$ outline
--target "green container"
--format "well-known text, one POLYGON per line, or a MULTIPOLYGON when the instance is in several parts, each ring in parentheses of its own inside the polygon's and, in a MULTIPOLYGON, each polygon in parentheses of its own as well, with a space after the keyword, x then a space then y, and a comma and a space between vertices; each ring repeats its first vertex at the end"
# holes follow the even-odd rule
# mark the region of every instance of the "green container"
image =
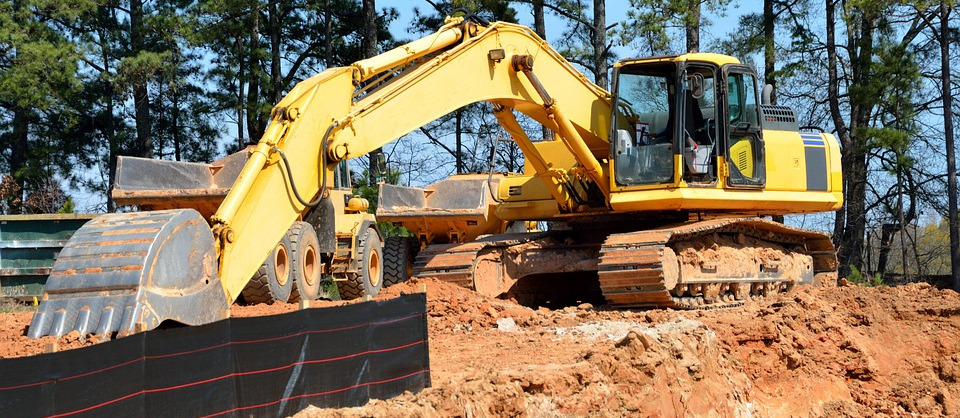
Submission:
POLYGON ((96 214, 42 214, 40 215, 0 215, 0 298, 13 298, 21 300, 31 300, 35 297, 39 298, 43 293, 43 287, 61 249, 75 232, 85 223, 96 216, 96 214))

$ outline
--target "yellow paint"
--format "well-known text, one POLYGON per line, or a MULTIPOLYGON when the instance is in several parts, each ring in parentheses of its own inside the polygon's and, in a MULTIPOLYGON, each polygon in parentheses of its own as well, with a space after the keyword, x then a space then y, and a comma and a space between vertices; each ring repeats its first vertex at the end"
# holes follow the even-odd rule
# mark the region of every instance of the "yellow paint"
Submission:
POLYGON ((620 67, 635 64, 662 62, 678 62, 693 61, 711 63, 719 66, 727 64, 742 64, 739 60, 733 57, 725 55, 713 53, 688 53, 683 55, 643 58, 626 59, 616 63, 613 67, 620 67))
POLYGON ((728 155, 729 156, 728 163, 734 165, 741 174, 746 177, 754 178, 754 157, 750 141, 743 139, 738 140, 734 140, 733 145, 730 147, 728 155))

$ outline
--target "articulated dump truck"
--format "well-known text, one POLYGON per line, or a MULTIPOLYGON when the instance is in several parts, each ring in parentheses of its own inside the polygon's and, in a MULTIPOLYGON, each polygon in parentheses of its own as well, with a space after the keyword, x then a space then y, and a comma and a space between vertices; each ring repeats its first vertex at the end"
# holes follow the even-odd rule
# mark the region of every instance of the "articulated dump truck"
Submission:
POLYGON ((800 131, 793 110, 762 103, 754 70, 727 56, 702 53, 622 60, 614 65, 612 93, 595 85, 526 26, 450 17, 436 33, 346 67, 330 68, 296 85, 272 111, 270 124, 255 147, 208 165, 122 159, 121 170, 137 174, 115 181, 117 202, 137 205, 144 211, 101 215, 80 229, 61 251, 29 330, 29 336, 128 333, 155 328, 165 321, 194 325, 229 317, 229 305, 241 297, 251 301, 309 299, 321 295, 320 277, 332 277, 343 297, 373 295, 383 285, 414 277, 434 277, 466 286, 486 295, 548 296, 591 292, 615 307, 703 308, 735 305, 745 298, 766 296, 803 283, 836 280, 837 258, 828 236, 767 221, 762 216, 836 210, 842 202, 839 146, 833 135, 800 131), (424 189, 383 186, 380 219, 407 227, 416 237, 384 241, 364 200, 350 195, 345 160, 360 157, 458 108, 484 101, 525 157, 525 173, 458 176, 424 189), (550 129, 554 137, 532 141, 516 119, 516 111, 550 129))

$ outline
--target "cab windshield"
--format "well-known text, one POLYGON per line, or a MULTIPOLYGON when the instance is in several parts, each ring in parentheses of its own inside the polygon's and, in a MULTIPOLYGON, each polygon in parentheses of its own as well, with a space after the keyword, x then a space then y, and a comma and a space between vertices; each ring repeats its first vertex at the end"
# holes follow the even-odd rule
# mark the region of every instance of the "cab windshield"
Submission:
POLYGON ((617 104, 615 110, 614 147, 616 182, 623 185, 656 184, 673 181, 674 132, 676 127, 675 118, 671 117, 675 112, 676 104, 674 99, 676 91, 674 65, 662 65, 660 66, 645 66, 639 69, 623 69, 617 74, 616 85, 617 104))

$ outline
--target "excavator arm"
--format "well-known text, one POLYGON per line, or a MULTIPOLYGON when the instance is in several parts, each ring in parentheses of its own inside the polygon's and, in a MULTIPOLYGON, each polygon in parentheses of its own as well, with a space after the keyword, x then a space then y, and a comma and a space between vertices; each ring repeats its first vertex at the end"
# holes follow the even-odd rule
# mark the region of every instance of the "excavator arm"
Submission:
POLYGON ((609 94, 588 80, 527 27, 499 22, 484 27, 455 19, 435 34, 347 67, 329 69, 297 85, 274 109, 270 126, 212 221, 220 250, 220 278, 232 300, 286 230, 306 209, 291 190, 294 184, 303 198, 318 196, 324 189, 320 181, 331 181, 336 161, 359 157, 465 105, 487 100, 499 107, 515 109, 556 131, 582 165, 594 167, 593 181, 602 186, 596 154, 607 155, 609 120, 594 115, 609 114, 609 94), (545 82, 538 86, 511 62, 515 59, 536 60, 536 77, 545 82), (554 103, 547 107, 538 89, 555 87, 548 92, 554 103), (281 151, 292 169, 288 173, 281 159, 281 151), (372 88, 366 91, 357 86, 369 81, 372 88), (327 175, 318 175, 318 167, 325 167, 327 175), (386 75, 386 80, 377 83, 376 77, 386 75))
POLYGON ((74 329, 82 334, 124 334, 154 328, 167 319, 194 326, 227 317, 231 305, 294 223, 331 194, 337 162, 364 155, 460 107, 482 101, 492 103, 499 120, 552 188, 561 208, 570 208, 569 183, 588 184, 608 196, 609 179, 600 162, 609 154, 609 118, 611 102, 609 93, 593 84, 527 27, 505 23, 479 24, 449 17, 446 25, 436 33, 347 67, 331 68, 296 85, 272 111, 270 124, 214 215, 208 221, 192 209, 102 215, 82 228, 64 249, 45 288, 45 294, 30 327, 29 336, 63 335, 74 329), (514 119, 511 108, 552 129, 577 163, 577 167, 555 167, 540 156, 514 119))

